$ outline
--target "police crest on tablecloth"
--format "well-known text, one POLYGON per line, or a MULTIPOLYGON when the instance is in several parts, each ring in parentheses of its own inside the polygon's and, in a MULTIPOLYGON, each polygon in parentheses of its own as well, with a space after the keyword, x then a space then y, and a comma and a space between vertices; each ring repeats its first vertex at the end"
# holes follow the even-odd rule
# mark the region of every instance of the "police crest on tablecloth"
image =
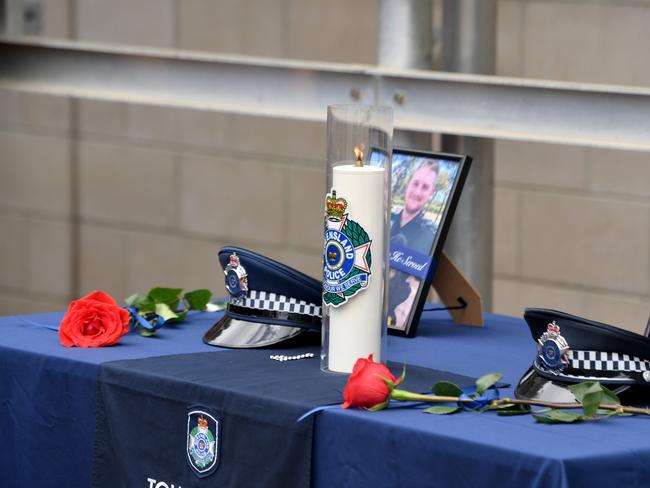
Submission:
POLYGON ((211 475, 218 467, 220 443, 219 440, 219 421, 209 413, 203 410, 193 408, 188 411, 187 418, 187 446, 186 450, 188 463, 196 475, 201 478, 211 475))

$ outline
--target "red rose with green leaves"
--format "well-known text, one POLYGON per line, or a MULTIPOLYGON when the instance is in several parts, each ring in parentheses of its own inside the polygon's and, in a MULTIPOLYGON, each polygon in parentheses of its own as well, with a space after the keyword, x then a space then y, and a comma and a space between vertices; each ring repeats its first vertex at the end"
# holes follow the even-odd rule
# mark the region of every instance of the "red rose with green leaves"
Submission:
POLYGON ((115 345, 122 336, 129 332, 130 315, 128 311, 118 306, 117 302, 103 291, 94 291, 84 297, 70 303, 69 307, 60 325, 59 332, 60 343, 67 347, 96 347, 115 345))
POLYGON ((363 358, 358 359, 348 380, 343 392, 344 402, 341 406, 345 408, 353 407, 378 410, 387 406, 391 392, 392 391, 384 380, 390 381, 394 385, 398 385, 402 379, 397 380, 387 367, 381 363, 374 362, 372 353, 367 359, 363 358))

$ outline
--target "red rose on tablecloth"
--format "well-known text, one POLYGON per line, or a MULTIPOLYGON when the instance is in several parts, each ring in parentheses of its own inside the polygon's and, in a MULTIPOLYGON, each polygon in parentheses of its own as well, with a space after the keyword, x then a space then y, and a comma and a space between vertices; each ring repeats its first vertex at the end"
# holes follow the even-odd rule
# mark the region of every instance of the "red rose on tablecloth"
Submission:
POLYGON ((71 303, 60 325, 59 332, 59 337, 62 344, 67 347, 97 347, 115 345, 124 334, 129 332, 130 313, 123 308, 119 307, 114 299, 102 291, 94 291, 84 297, 71 303))
POLYGON ((344 408, 356 407, 361 408, 370 408, 378 406, 387 402, 390 395, 391 391, 382 378, 392 381, 396 385, 401 382, 401 377, 398 381, 385 365, 373 361, 373 356, 371 353, 367 359, 363 358, 358 359, 354 366, 343 392, 344 402, 341 406, 344 408))

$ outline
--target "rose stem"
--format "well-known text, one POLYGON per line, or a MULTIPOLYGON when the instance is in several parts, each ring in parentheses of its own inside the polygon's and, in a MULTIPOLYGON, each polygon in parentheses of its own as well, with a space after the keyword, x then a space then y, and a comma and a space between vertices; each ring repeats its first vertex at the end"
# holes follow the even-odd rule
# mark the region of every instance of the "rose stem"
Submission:
MULTIPOLYGON (((432 403, 443 402, 455 402, 470 403, 476 401, 475 399, 446 396, 427 395, 414 393, 398 389, 394 389, 391 393, 390 398, 401 401, 416 401, 432 403)), ((525 400, 506 398, 491 401, 491 405, 512 404, 516 404, 547 407, 558 409, 575 409, 582 408, 582 404, 578 403, 556 403, 533 400, 525 400)), ((637 414, 650 415, 650 409, 637 407, 625 406, 614 404, 600 404, 599 408, 604 409, 637 414)))

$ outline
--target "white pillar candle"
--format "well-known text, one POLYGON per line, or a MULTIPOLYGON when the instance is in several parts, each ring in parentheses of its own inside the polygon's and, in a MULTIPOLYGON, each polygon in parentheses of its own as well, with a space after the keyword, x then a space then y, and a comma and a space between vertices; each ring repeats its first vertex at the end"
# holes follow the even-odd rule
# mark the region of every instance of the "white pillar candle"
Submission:
POLYGON ((333 167, 333 190, 337 191, 337 197, 344 198, 347 202, 348 218, 355 221, 367 232, 371 242, 371 257, 370 274, 367 286, 338 307, 329 306, 329 339, 328 366, 331 371, 350 373, 357 359, 373 354, 376 361, 381 360, 381 335, 383 324, 382 308, 383 304, 384 242, 384 168, 368 166, 356 166, 352 164, 333 167))

